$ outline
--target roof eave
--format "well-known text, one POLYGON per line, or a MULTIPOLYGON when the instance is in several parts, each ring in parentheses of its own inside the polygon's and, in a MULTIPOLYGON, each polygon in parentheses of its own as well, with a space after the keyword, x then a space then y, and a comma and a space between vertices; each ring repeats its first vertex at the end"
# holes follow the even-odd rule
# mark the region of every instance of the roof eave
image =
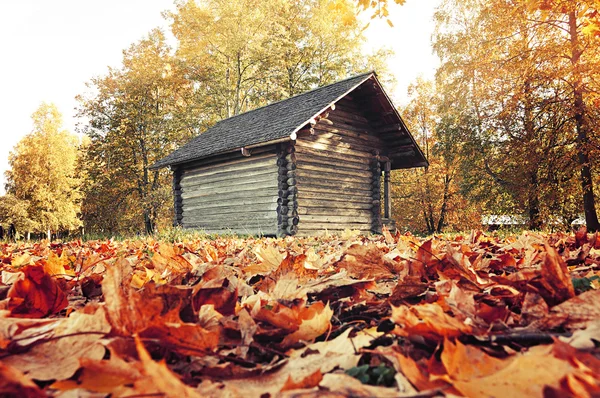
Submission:
POLYGON ((225 150, 220 152, 192 159, 193 160, 176 161, 170 162, 163 164, 158 164, 162 161, 157 162, 148 168, 151 169, 158 169, 168 167, 173 168, 185 164, 212 157, 235 152, 240 151, 243 149, 250 149, 270 145, 287 142, 292 140, 292 133, 289 136, 279 139, 243 146, 237 147, 229 150, 225 150))

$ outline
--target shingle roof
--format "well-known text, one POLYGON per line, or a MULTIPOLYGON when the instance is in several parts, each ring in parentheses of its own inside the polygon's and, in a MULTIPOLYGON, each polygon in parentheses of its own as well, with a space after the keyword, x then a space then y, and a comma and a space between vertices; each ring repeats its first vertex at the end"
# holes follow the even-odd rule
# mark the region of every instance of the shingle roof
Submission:
POLYGON ((257 109, 222 120, 169 155, 154 164, 150 168, 159 168, 171 165, 184 163, 216 154, 232 151, 243 147, 272 141, 289 137, 291 133, 297 131, 331 104, 367 80, 375 72, 369 72, 325 86, 304 93, 257 109))

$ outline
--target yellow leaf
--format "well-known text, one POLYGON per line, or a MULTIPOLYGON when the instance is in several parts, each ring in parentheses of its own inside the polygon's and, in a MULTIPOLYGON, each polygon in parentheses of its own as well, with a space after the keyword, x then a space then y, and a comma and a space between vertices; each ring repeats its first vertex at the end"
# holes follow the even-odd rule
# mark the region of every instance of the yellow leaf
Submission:
POLYGON ((281 345, 290 345, 302 340, 303 341, 310 341, 318 337, 324 333, 330 328, 333 312, 328 303, 325 307, 322 302, 317 302, 310 307, 305 309, 301 315, 303 319, 299 326, 299 329, 293 333, 285 337, 281 345))

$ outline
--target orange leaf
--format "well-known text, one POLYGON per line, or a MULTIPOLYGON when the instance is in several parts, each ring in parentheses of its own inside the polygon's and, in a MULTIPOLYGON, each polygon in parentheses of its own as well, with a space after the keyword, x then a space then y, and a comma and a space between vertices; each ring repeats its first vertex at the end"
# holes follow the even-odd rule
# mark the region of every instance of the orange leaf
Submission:
POLYGON ((0 362, 0 396, 15 397, 41 398, 46 396, 33 381, 28 378, 22 373, 16 369, 6 365, 0 362))
POLYGON ((381 249, 374 245, 365 245, 355 244, 350 246, 340 260, 334 264, 338 268, 347 269, 348 275, 360 279, 373 279, 377 280, 391 278, 398 273, 394 263, 384 257, 384 253, 381 249))
POLYGON ((68 304, 66 296, 54 279, 45 273, 42 267, 38 266, 27 266, 23 268, 24 278, 16 281, 11 288, 6 296, 10 298, 9 307, 12 316, 19 317, 24 317, 39 318, 54 314, 67 307, 68 304))
POLYGON ((392 313, 391 320, 402 327, 399 332, 402 335, 407 336, 416 334, 430 339, 437 340, 446 337, 455 337, 472 333, 472 327, 445 313, 440 305, 435 303, 431 304, 426 303, 410 307, 402 305, 398 307, 392 306, 392 313))
POLYGON ((299 389, 311 388, 319 385, 323 377, 320 370, 318 370, 311 374, 312 375, 307 376, 296 382, 292 380, 291 374, 288 378, 286 382, 280 391, 282 392, 285 391, 299 389))
POLYGON ((475 347, 464 345, 457 339, 454 343, 447 339, 444 342, 444 348, 441 355, 442 362, 445 367, 450 378, 456 380, 468 380, 473 378, 482 377, 495 373, 509 364, 511 360, 502 360, 491 356, 479 349, 475 347))

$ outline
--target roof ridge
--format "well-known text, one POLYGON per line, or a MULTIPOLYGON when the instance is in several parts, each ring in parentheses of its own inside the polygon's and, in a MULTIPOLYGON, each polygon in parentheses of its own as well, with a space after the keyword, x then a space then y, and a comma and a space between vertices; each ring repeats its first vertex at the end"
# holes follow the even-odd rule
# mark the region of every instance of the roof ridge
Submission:
POLYGON ((371 71, 351 76, 341 80, 322 86, 316 87, 312 89, 290 97, 267 104, 229 117, 224 119, 219 120, 215 125, 227 120, 229 120, 249 113, 254 112, 267 107, 295 98, 311 93, 318 90, 324 89, 330 86, 343 82, 371 74, 376 74, 375 70, 371 70, 371 71))

